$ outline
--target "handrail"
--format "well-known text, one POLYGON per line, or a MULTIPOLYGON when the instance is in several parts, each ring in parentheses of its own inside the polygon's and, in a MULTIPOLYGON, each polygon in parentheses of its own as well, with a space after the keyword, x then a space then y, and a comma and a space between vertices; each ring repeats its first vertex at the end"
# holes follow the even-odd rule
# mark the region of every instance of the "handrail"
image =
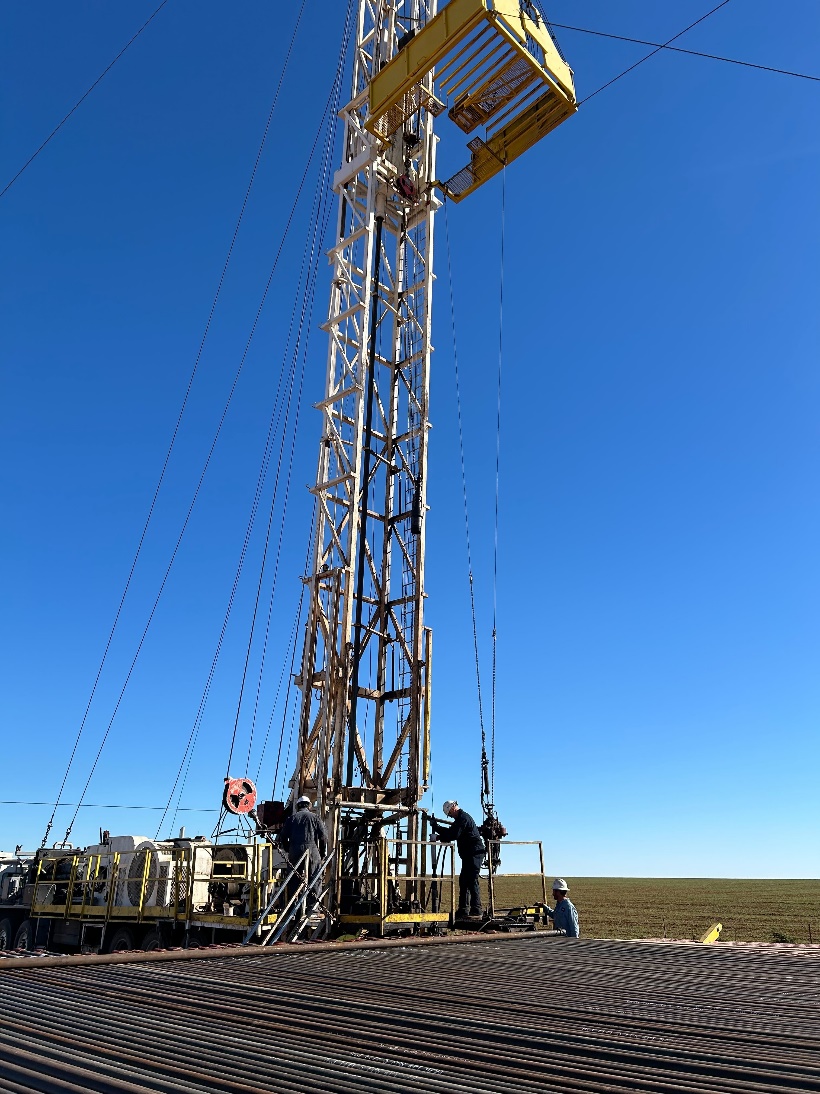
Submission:
MULTIPOLYGON (((282 935, 286 927, 290 924, 307 894, 315 882, 320 879, 324 871, 335 854, 335 848, 327 853, 325 858, 316 869, 313 874, 302 878, 301 885, 285 907, 277 921, 275 927, 269 936, 262 941, 262 945, 266 945, 270 942, 276 942, 282 935)), ((304 857, 310 855, 306 850, 304 857)))
MULTIPOLYGON (((543 845, 542 841, 536 840, 519 841, 500 839, 496 840, 486 839, 489 862, 492 863, 491 846, 511 845, 524 846, 537 846, 539 851, 539 858, 540 872, 522 873, 507 876, 530 877, 540 877, 543 903, 547 905, 547 883, 544 868, 543 845)), ((488 885, 489 909, 491 917, 495 915, 494 872, 491 865, 488 874, 488 885)))
POLYGON ((274 890, 267 904, 253 925, 249 927, 242 944, 247 945, 256 933, 278 898, 296 872, 309 862, 309 850, 306 850, 296 863, 290 865, 290 869, 274 890))

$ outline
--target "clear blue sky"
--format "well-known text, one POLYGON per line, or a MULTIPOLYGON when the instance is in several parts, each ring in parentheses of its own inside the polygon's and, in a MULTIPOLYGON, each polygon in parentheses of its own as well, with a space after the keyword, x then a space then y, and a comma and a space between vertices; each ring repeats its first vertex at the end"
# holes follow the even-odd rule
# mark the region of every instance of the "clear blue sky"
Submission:
MULTIPOLYGON (((820 84, 689 57, 660 55, 603 93, 507 172, 496 803, 513 836, 545 838, 548 868, 562 874, 817 877, 820 684, 818 257, 820 253, 820 84)), ((0 700, 6 799, 53 801, 89 695, 201 337, 296 16, 294 4, 170 1, 0 203, 2 242, 2 642, 0 700)), ((87 799, 90 803, 165 804, 201 698, 241 546, 283 351, 310 208, 301 203, 210 471, 87 799)), ((341 4, 310 0, 169 472, 64 797, 77 801, 167 562, 250 328, 331 79, 342 20, 341 4)), ((453 795, 477 811, 479 743, 461 503, 443 217, 438 226, 428 530, 428 617, 435 630, 434 756, 436 804, 453 795)), ((155 3, 15 3, 0 12, 3 186, 154 9, 155 3)), ((479 623, 488 688, 499 277, 499 180, 450 212, 479 623)), ((682 46, 816 74, 820 10, 815 0, 735 0, 679 41, 682 46)), ((260 716, 264 735, 299 591, 314 468, 325 360, 324 335, 312 331, 260 716)), ((218 806, 262 547, 255 535, 181 804, 192 809, 218 806)), ((551 0, 554 21, 663 41, 709 9, 705 2, 551 0)), ((647 50, 566 31, 559 33, 583 98, 647 50)), ((0 847, 39 843, 48 809, 0 805, 0 847)), ((82 810, 73 838, 90 842, 100 826, 153 834, 157 813, 82 810)), ((327 266, 320 262, 314 329, 326 307, 327 266)), ((209 832, 213 814, 185 812, 176 823, 209 832)), ((252 702, 239 720, 239 756, 246 752, 252 702)), ((268 793, 274 769, 266 756, 260 784, 268 793)), ((60 811, 52 838, 61 836, 71 810, 60 811)))

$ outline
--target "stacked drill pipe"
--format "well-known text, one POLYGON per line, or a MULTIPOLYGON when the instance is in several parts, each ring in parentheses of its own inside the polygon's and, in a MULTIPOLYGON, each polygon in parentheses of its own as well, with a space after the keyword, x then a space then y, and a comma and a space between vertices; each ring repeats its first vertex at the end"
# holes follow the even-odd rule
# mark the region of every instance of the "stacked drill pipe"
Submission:
POLYGON ((543 1091, 745 1092, 820 1091, 820 948, 697 946, 569 939, 551 934, 429 946, 291 948, 198 960, 100 963, 67 967, 35 967, 5 963, 0 978, 0 1091, 102 1094, 272 1094, 276 1092, 353 1092, 467 1091, 491 1094, 543 1091))

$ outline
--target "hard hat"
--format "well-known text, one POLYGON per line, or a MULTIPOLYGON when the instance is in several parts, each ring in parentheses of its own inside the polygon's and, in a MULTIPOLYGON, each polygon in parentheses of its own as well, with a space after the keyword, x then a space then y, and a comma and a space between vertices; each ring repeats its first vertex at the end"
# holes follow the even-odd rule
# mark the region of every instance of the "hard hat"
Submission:
POLYGON ((304 805, 309 807, 312 803, 310 798, 306 795, 302 795, 297 799, 296 803, 296 807, 304 805))
POLYGON ((552 887, 553 891, 562 891, 566 892, 569 888, 565 880, 561 878, 556 878, 553 883, 552 887))
POLYGON ((448 800, 443 803, 442 809, 445 815, 449 816, 454 806, 457 806, 458 804, 456 800, 448 800))

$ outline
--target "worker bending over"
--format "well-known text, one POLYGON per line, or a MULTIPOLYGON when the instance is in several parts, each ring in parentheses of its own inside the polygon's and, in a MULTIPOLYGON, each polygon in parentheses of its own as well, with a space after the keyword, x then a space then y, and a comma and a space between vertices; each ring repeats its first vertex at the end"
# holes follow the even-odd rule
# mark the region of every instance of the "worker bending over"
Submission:
POLYGON ((456 801, 444 801, 443 812, 453 820, 453 824, 442 828, 435 819, 431 817, 432 828, 440 840, 447 842, 455 841, 462 864, 459 879, 459 906, 456 914, 456 918, 480 918, 482 913, 479 873, 485 857, 485 846, 474 819, 460 807, 456 801))
POLYGON ((556 904, 554 909, 545 908, 545 912, 553 921, 554 928, 563 932, 569 937, 580 937, 579 920, 577 910, 567 897, 568 889, 566 881, 558 877, 553 883, 553 894, 556 904))
MULTIPOLYGON (((326 828, 321 819, 310 810, 310 799, 303 795, 296 801, 294 813, 285 822, 278 839, 278 845, 286 853, 291 865, 295 866, 307 850, 309 857, 306 877, 310 878, 318 869, 328 851, 328 836, 326 828)), ((318 878, 308 894, 308 903, 310 908, 316 903, 314 892, 321 882, 318 878)), ((289 886, 289 895, 295 890, 295 886, 289 886)))

